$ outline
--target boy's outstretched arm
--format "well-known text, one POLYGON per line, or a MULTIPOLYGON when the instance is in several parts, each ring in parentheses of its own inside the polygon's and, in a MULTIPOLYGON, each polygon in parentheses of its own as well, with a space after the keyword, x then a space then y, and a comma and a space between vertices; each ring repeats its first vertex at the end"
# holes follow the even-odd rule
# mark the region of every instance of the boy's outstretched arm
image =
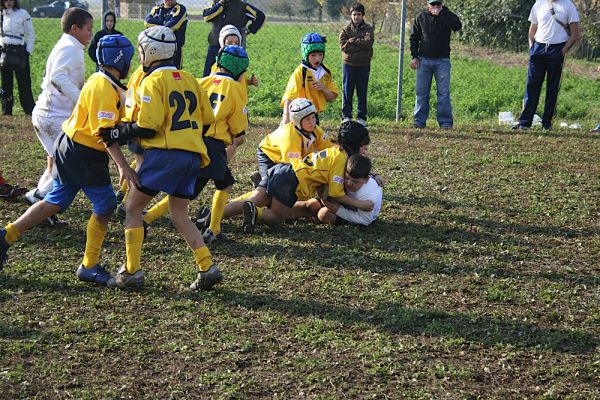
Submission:
POLYGON ((130 185, 139 186, 139 181, 137 175, 134 170, 130 167, 121 150, 119 145, 116 143, 114 143, 107 147, 106 146, 106 150, 117 166, 120 175, 119 180, 120 185, 125 179, 130 187, 134 187, 130 185))

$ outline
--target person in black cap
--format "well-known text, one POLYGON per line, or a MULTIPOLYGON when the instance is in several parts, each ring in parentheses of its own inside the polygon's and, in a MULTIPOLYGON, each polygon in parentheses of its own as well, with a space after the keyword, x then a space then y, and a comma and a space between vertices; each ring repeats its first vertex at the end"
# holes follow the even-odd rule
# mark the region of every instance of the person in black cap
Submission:
POLYGON ((442 129, 451 129, 453 125, 453 119, 450 96, 450 36, 452 31, 459 31, 462 27, 460 19, 438 0, 428 0, 426 10, 418 14, 414 21, 410 37, 410 48, 412 59, 409 67, 416 70, 416 99, 414 111, 414 128, 424 128, 429 114, 429 101, 432 78, 435 77, 437 89, 437 121, 442 129))

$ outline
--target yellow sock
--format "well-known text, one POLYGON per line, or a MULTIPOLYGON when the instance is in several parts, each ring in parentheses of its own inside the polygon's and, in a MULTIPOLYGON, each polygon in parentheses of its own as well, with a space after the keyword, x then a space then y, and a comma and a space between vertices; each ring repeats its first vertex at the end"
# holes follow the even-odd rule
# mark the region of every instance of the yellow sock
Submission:
POLYGON ((226 205, 229 196, 228 192, 218 190, 214 193, 212 205, 211 212, 211 219, 209 227, 215 235, 219 234, 221 231, 221 223, 224 213, 224 209, 226 205))
POLYGON ((205 273, 210 267, 213 264, 210 252, 206 246, 202 246, 194 250, 193 251, 196 262, 200 271, 205 273))
POLYGON ((263 216, 264 207, 256 207, 257 217, 257 221, 262 220, 263 216))
POLYGON ((254 192, 252 191, 250 192, 248 192, 240 196, 239 196, 232 200, 232 202, 239 201, 243 201, 249 198, 254 192))
POLYGON ((141 269, 141 258, 142 248, 144 236, 144 232, 143 227, 138 228, 125 229, 126 254, 127 258, 126 269, 127 274, 133 274, 141 269))
POLYGON ((6 230, 5 241, 10 245, 14 244, 20 238, 21 234, 21 232, 12 224, 8 224, 4 229, 6 230))
POLYGON ((158 202, 152 207, 149 209, 143 219, 148 224, 150 224, 160 217, 167 214, 169 207, 169 198, 170 197, 166 196, 158 202))
POLYGON ((128 190, 128 181, 124 179, 119 189, 119 191, 125 194, 128 190))
POLYGON ((91 268, 95 266, 99 263, 102 245, 107 232, 107 227, 105 227, 92 215, 89 220, 87 226, 87 230, 85 250, 82 265, 83 263, 84 268, 91 268))

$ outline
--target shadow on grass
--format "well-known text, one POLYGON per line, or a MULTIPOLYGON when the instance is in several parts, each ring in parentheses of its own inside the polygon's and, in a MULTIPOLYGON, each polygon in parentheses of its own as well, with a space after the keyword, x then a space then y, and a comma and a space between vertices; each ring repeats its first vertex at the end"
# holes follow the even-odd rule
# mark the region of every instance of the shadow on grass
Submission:
POLYGON ((222 302, 233 307, 242 307, 254 310, 268 309, 294 317, 317 317, 348 325, 363 324, 395 334, 434 336, 452 338, 459 338, 488 346, 509 344, 521 348, 541 346, 542 348, 569 354, 579 354, 592 353, 600 343, 600 338, 587 333, 559 329, 539 327, 531 324, 480 317, 473 317, 458 313, 449 313, 442 310, 430 309, 407 308, 397 303, 382 303, 373 309, 366 309, 336 306, 310 300, 284 299, 272 296, 243 293, 219 289, 222 302))
POLYGON ((18 326, 10 325, 3 321, 0 321, 0 338, 12 340, 33 340, 38 339, 42 337, 46 337, 48 334, 41 329, 36 329, 26 328, 18 326))
POLYGON ((561 273, 522 273, 514 269, 519 262, 533 261, 527 257, 533 251, 539 250, 541 244, 533 242, 531 237, 511 235, 513 231, 529 235, 556 235, 567 238, 576 238, 579 234, 592 235, 596 233, 594 227, 585 232, 563 228, 556 231, 550 228, 508 224, 502 228, 494 226, 495 221, 481 220, 465 221, 472 225, 485 227, 478 232, 447 226, 394 222, 379 220, 369 227, 347 226, 326 227, 314 225, 309 222, 297 222, 298 229, 292 229, 288 226, 273 228, 263 227, 257 228, 258 234, 255 241, 235 240, 238 235, 242 235, 239 228, 233 228, 234 240, 211 249, 216 256, 223 255, 228 257, 263 258, 274 257, 277 261, 311 265, 323 268, 356 269, 377 273, 397 274, 425 272, 455 276, 474 274, 487 277, 527 280, 546 279, 555 281, 596 286, 599 282, 597 277, 569 272, 561 273), (509 252, 499 252, 508 244, 522 248, 522 255, 509 252), (489 225, 499 233, 485 232, 489 225), (300 245, 289 244, 297 241, 300 245), (440 259, 450 261, 440 263, 440 259))

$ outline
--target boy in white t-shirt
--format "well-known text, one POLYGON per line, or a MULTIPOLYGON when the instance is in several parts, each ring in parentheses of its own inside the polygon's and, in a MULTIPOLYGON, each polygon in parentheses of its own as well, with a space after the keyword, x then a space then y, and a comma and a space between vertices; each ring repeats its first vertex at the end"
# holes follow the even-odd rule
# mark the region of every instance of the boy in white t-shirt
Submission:
MULTIPOLYGON (((368 226, 378 217, 381 210, 383 191, 374 178, 370 177, 371 167, 371 162, 369 158, 358 154, 350 157, 347 163, 344 184, 344 190, 349 197, 362 201, 371 201, 374 205, 371 211, 350 208, 341 204, 327 200, 321 200, 325 206, 320 209, 317 214, 318 220, 322 223, 333 224, 346 223, 368 226)), ((320 201, 316 199, 312 201, 320 201)))
MULTIPOLYGON (((71 7, 64 12, 61 21, 62 30, 63 34, 52 50, 46 63, 45 74, 41 85, 42 90, 32 114, 32 121, 35 132, 47 154, 47 166, 36 187, 25 195, 28 202, 33 205, 43 199, 53 186, 52 170, 54 163, 55 141, 62 132, 62 123, 70 117, 85 81, 84 49, 91 39, 93 34, 93 17, 88 11, 75 7, 71 7)), ((56 226, 59 222, 55 215, 47 219, 51 226, 56 226)))

